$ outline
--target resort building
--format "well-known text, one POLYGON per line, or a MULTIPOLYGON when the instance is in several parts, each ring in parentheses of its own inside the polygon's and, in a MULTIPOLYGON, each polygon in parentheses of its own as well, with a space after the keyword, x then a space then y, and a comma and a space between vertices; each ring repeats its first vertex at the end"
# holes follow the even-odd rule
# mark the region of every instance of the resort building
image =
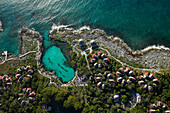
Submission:
POLYGON ((23 88, 22 91, 24 94, 26 92, 26 88, 23 88))
POLYGON ((130 70, 129 66, 128 68, 127 66, 124 71, 126 73, 128 73, 130 70))
POLYGON ((139 77, 140 80, 145 80, 145 79, 141 74, 139 77))
POLYGON ((104 62, 103 61, 103 66, 107 68, 108 66, 108 64, 104 62))
POLYGON ((31 93, 31 88, 27 88, 26 92, 29 93, 31 93))
POLYGON ((23 77, 21 77, 18 79, 18 83, 19 81, 21 83, 23 79, 23 77))
POLYGON ((18 102, 22 102, 22 98, 18 98, 18 102))
POLYGON ((21 74, 21 69, 19 67, 17 70, 18 71, 16 72, 21 74))
POLYGON ((102 77, 102 74, 100 73, 97 74, 98 77, 102 77))
POLYGON ((106 58, 107 55, 103 53, 101 56, 103 59, 106 58))
POLYGON ((26 66, 25 70, 28 71, 28 69, 32 68, 30 67, 32 66, 26 66))
POLYGON ((148 87, 146 83, 143 87, 143 89, 147 90, 148 87))
POLYGON ((138 81, 139 86, 140 85, 143 85, 143 89, 147 90, 148 88, 148 92, 152 92, 154 90, 158 87, 157 84, 159 82, 157 78, 154 77, 156 76, 152 73, 149 74, 148 72, 144 72, 144 74, 139 76, 140 81, 138 81), (149 81, 150 84, 152 81, 152 85, 151 85, 147 87, 146 87, 149 81))
POLYGON ((135 78, 130 76, 130 78, 129 76, 130 81, 135 81, 135 78))
POLYGON ((28 71, 29 76, 30 75, 33 74, 33 70, 31 69, 29 70, 28 71))
POLYGON ((95 63, 96 61, 96 59, 92 58, 90 60, 91 63, 95 63))
POLYGON ((149 105, 151 106, 149 107, 156 109, 157 107, 154 103, 149 105))
POLYGON ((22 107, 26 105, 24 100, 23 102, 22 100, 21 104, 21 108, 22 107))
POLYGON ((121 85, 125 85, 125 80, 123 79, 121 83, 121 85))
POLYGON ((109 79, 109 83, 114 83, 115 82, 114 79, 109 79))
POLYGON ((98 51, 96 56, 96 54, 92 54, 92 58, 90 58, 90 63, 93 64, 94 67, 97 68, 102 69, 100 68, 106 67, 107 69, 109 61, 109 58, 106 57, 107 55, 99 51, 98 51))
POLYGON ((92 49, 94 49, 98 47, 98 46, 95 40, 91 40, 90 42, 92 49))
POLYGON ((27 77, 28 78, 32 78, 33 70, 33 68, 32 70, 30 66, 25 66, 27 67, 23 66, 22 67, 17 69, 17 73, 19 73, 15 75, 15 78, 18 79, 18 82, 21 83, 23 79, 24 80, 30 80, 25 78, 27 77), (28 75, 25 76, 25 73, 23 73, 24 71, 27 72, 28 75), (23 77, 24 74, 25 77, 23 77))
POLYGON ((35 100, 34 96, 35 98, 35 93, 33 90, 31 93, 31 88, 23 88, 22 91, 22 93, 19 93, 18 96, 18 101, 22 107, 26 105, 29 105, 29 103, 34 101, 35 100), (22 98, 23 97, 25 98, 22 98))
POLYGON ((3 75, 2 79, 5 79, 9 76, 5 74, 6 75, 3 75))
POLYGON ((119 101, 119 95, 114 95, 114 101, 118 103, 119 101))
POLYGON ((152 109, 149 109, 149 113, 156 113, 156 110, 152 109))
POLYGON ((98 51, 97 53, 98 57, 100 57, 101 59, 102 52, 98 51))
POLYGON ((166 110, 165 113, 170 113, 170 110, 166 110))
POLYGON ((97 61, 94 65, 95 68, 98 68, 98 64, 97 61))
POLYGON ((16 74, 15 77, 17 79, 22 75, 20 74, 16 74))
POLYGON ((108 79, 109 77, 109 79, 114 75, 111 73, 110 72, 107 76, 108 79))
POLYGON ((97 82, 97 87, 101 87, 102 83, 100 81, 98 84, 97 82))
POLYGON ((108 63, 109 62, 109 58, 104 58, 104 62, 108 63))
POLYGON ((152 87, 155 88, 159 87, 156 85, 158 84, 153 83, 152 87))
POLYGON ((105 89, 106 87, 106 85, 104 84, 102 84, 102 89, 105 89))
POLYGON ((32 78, 32 75, 27 75, 28 78, 32 78))
POLYGON ((98 83, 100 81, 101 77, 96 77, 95 79, 98 83))
POLYGON ((164 111, 162 112, 169 113, 168 106, 166 103, 162 103, 161 101, 156 101, 156 105, 155 103, 150 104, 150 107, 149 112, 154 111, 154 110, 162 108, 164 111))
POLYGON ((28 98, 29 102, 33 102, 34 100, 34 98, 32 97, 30 97, 28 98))
POLYGON ((96 60, 97 56, 96 54, 92 54, 92 58, 95 58, 96 60))
POLYGON ((123 67, 121 67, 118 69, 122 72, 120 73, 124 73, 124 71, 123 67))
POLYGON ((19 92, 18 97, 23 97, 23 95, 24 94, 20 93, 19 92))
POLYGON ((6 77, 6 82, 11 82, 12 81, 11 77, 7 78, 6 77))
POLYGON ((157 105, 158 107, 162 107, 162 102, 161 101, 157 101, 157 105))
POLYGON ((86 45, 83 39, 79 39, 79 41, 78 42, 81 49, 85 49, 86 45))
POLYGON ((31 92, 29 95, 30 97, 34 97, 35 96, 35 92, 31 92))
POLYGON ((98 68, 101 69, 103 67, 102 64, 98 64, 98 68))
POLYGON ((8 82, 6 85, 9 87, 12 86, 12 82, 8 82))
POLYGON ((169 106, 165 103, 164 102, 162 107, 165 111, 168 107, 169 106))
POLYGON ((129 79, 126 81, 129 86, 131 83, 132 83, 129 79))
POLYGON ((134 75, 134 71, 131 70, 129 73, 129 75, 132 75, 130 76, 134 75))
POLYGON ((144 85, 145 84, 144 81, 138 81, 139 86, 140 85, 144 85))
POLYGON ((116 76, 121 76, 122 75, 118 70, 116 73, 116 76))
POLYGON ((150 92, 154 91, 153 90, 152 86, 148 86, 148 91, 150 92))
POLYGON ((25 66, 21 66, 20 70, 21 68, 21 71, 23 71, 25 70, 25 66))
POLYGON ((117 82, 120 83, 122 81, 122 77, 118 77, 120 78, 117 78, 117 82))
POLYGON ((152 73, 150 73, 149 78, 153 80, 154 76, 154 74, 152 73))
POLYGON ((145 80, 147 77, 148 79, 148 72, 144 72, 143 76, 145 80))
POLYGON ((27 105, 28 106, 30 102, 29 101, 25 101, 25 105, 27 105))
POLYGON ((154 84, 155 83, 158 83, 159 82, 157 78, 153 79, 154 84))
POLYGON ((107 72, 106 70, 104 73, 105 76, 109 74, 108 70, 107 72))

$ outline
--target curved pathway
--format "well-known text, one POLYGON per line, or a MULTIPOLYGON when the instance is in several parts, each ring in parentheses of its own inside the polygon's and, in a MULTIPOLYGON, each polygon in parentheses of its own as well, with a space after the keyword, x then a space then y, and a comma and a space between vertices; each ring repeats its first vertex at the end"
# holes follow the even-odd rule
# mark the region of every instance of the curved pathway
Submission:
POLYGON ((124 65, 125 65, 132 68, 137 69, 141 69, 139 70, 146 71, 147 70, 153 72, 160 71, 162 69, 148 69, 135 67, 129 65, 123 62, 116 58, 112 55, 110 54, 108 50, 101 47, 98 48, 100 49, 107 52, 108 56, 112 57, 113 58, 123 66, 124 65))
POLYGON ((35 51, 30 51, 26 53, 17 57, 13 58, 11 58, 7 59, 0 63, 0 65, 6 62, 6 61, 10 61, 16 59, 18 59, 19 57, 19 59, 24 57, 28 55, 28 54, 35 53, 37 52, 35 51))

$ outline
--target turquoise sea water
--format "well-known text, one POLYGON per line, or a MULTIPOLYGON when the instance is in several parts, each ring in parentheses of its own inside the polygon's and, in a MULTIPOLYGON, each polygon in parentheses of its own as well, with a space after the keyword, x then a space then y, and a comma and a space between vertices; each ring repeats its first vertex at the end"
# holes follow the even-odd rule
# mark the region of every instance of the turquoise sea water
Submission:
POLYGON ((46 52, 45 55, 44 55, 42 60, 46 68, 50 70, 54 70, 57 74, 57 75, 60 79, 61 77, 63 82, 67 82, 71 80, 74 76, 74 72, 73 68, 67 67, 64 63, 67 61, 63 54, 62 55, 61 49, 55 46, 50 47, 46 52))

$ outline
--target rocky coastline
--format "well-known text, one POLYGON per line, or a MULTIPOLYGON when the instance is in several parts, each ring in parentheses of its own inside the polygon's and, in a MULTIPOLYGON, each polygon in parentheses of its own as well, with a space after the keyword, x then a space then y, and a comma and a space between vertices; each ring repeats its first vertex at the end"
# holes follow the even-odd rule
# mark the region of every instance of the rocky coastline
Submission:
POLYGON ((20 54, 23 53, 25 53, 29 51, 36 51, 37 69, 38 68, 40 74, 41 74, 49 78, 51 77, 56 78, 58 77, 56 76, 54 71, 46 71, 43 64, 41 60, 43 56, 42 56, 44 52, 44 38, 38 33, 40 32, 34 31, 36 30, 32 28, 32 29, 27 28, 23 28, 18 32, 20 36, 21 45, 20 48, 20 54))
POLYGON ((3 30, 2 25, 2 21, 0 21, 0 32, 4 31, 3 30))
MULTIPOLYGON (((38 33, 40 32, 34 31, 36 30, 32 28, 32 29, 27 28, 23 27, 20 31, 18 31, 19 36, 19 40, 21 43, 19 53, 18 55, 14 55, 10 53, 7 51, 1 52, 0 55, 0 64, 2 64, 6 62, 6 61, 19 60, 21 60, 29 57, 31 56, 27 54, 33 54, 32 58, 35 58, 37 62, 37 68, 40 74, 46 77, 51 78, 51 77, 56 79, 57 78, 56 73, 53 71, 47 71, 44 66, 41 60, 43 56, 44 50, 44 38, 38 33), (7 53, 7 55, 4 54, 7 53), (7 56, 7 60, 6 58, 7 56)), ((62 82, 58 79, 56 80, 60 81, 58 82, 60 83, 62 82)))
POLYGON ((125 43, 124 44, 123 40, 116 36, 108 36, 103 30, 95 29, 91 29, 88 27, 83 27, 78 30, 74 30, 73 28, 67 28, 67 26, 57 26, 54 24, 53 23, 52 29, 49 36, 50 38, 50 40, 55 40, 55 37, 71 37, 74 41, 74 39, 78 39, 83 37, 85 38, 83 39, 88 41, 93 39, 94 40, 102 47, 108 50, 112 55, 121 60, 121 61, 133 66, 145 68, 164 69, 164 68, 169 69, 170 69, 170 49, 162 46, 152 46, 145 49, 136 51, 132 51, 130 47, 125 43))

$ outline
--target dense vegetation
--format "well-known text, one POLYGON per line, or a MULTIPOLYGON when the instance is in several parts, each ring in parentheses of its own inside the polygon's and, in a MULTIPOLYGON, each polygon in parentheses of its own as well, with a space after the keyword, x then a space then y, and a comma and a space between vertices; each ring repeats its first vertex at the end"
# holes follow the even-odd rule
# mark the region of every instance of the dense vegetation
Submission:
MULTIPOLYGON (((71 50, 70 57, 72 61, 71 63, 73 68, 76 70, 77 69, 78 75, 85 75, 89 78, 92 77, 92 79, 87 81, 88 85, 84 87, 80 86, 57 87, 53 84, 49 84, 50 80, 47 78, 39 74, 36 65, 35 55, 29 55, 26 59, 22 60, 18 60, 10 61, 0 65, 0 76, 3 76, 5 74, 12 78, 12 86, 7 88, 7 91, 3 91, 0 95, 0 112, 12 112, 23 113, 23 112, 27 113, 34 112, 39 113, 48 112, 47 109, 50 105, 53 108, 51 112, 56 112, 55 108, 56 106, 60 107, 61 111, 66 113, 71 112, 80 112, 87 113, 91 112, 95 113, 99 112, 100 113, 107 113, 105 112, 111 113, 115 112, 122 113, 131 113, 148 112, 150 107, 150 103, 154 103, 157 100, 159 100, 170 105, 169 97, 170 99, 170 89, 169 85, 170 79, 170 70, 164 70, 158 73, 154 73, 156 77, 157 77, 159 81, 158 88, 152 92, 149 92, 145 90, 142 90, 141 86, 138 85, 139 76, 144 73, 140 70, 132 69, 135 73, 134 77, 137 79, 130 86, 126 84, 127 85, 122 85, 116 82, 116 70, 117 72, 122 65, 116 61, 112 57, 108 57, 109 59, 108 67, 100 69, 95 67, 90 62, 90 71, 87 65, 87 61, 86 63, 85 55, 78 55, 71 50), (18 101, 18 93, 20 93, 22 89, 28 87, 30 87, 35 93, 35 101, 31 103, 27 106, 21 107, 18 101), (103 74, 106 71, 113 74, 112 78, 115 82, 113 83, 111 88, 107 87, 104 90, 96 86, 97 82, 95 80, 96 74, 101 73, 103 74), (31 79, 26 80, 21 83, 19 83, 15 77, 16 72, 17 68, 22 66, 26 66, 30 65, 34 72, 31 79), (132 98, 132 93, 136 92, 140 94, 142 99, 140 103, 136 104, 136 106, 131 108, 126 106, 132 98), (122 103, 115 102, 114 97, 115 94, 121 95, 120 99, 122 103)), ((99 50, 96 50, 89 54, 89 51, 86 51, 88 61, 90 61, 92 54, 97 53, 99 50)), ((108 85, 108 80, 104 76, 101 81, 108 85)), ((107 52, 100 50, 103 54, 107 52)), ((51 80, 55 82, 59 85, 56 80, 51 80)), ((160 112, 163 112, 163 109, 159 109, 160 112)), ((71 49, 71 45, 69 43, 68 46, 71 49)), ((73 41, 75 45, 78 42, 73 41)))

